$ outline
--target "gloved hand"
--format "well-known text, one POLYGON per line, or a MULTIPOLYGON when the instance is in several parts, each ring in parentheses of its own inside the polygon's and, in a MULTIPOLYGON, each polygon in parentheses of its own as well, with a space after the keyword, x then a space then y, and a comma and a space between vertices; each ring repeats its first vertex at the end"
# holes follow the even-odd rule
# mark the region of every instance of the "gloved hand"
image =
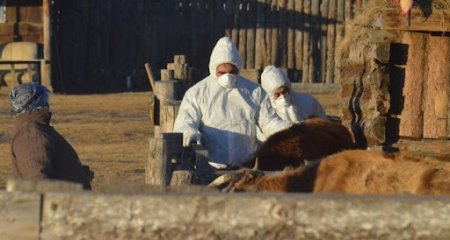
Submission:
POLYGON ((197 143, 199 145, 201 144, 200 139, 201 141, 201 133, 197 132, 185 132, 183 135, 183 147, 187 147, 192 143, 197 143))

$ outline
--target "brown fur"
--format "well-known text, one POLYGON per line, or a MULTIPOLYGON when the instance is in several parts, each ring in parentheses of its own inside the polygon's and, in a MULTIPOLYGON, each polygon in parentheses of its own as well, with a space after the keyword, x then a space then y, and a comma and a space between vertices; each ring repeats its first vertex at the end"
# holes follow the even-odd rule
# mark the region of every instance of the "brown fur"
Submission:
POLYGON ((335 154, 325 158, 315 166, 304 166, 280 172, 276 175, 266 176, 258 175, 249 181, 250 170, 233 186, 237 190, 246 191, 297 192, 338 192, 352 194, 397 194, 404 193, 417 194, 446 195, 450 194, 450 164, 430 159, 420 160, 420 158, 408 157, 398 154, 394 155, 377 152, 358 150, 352 150, 335 154))
MULTIPOLYGON (((271 171, 282 170, 287 167, 297 167, 303 164, 304 160, 314 160, 348 149, 354 149, 355 147, 352 136, 346 127, 340 124, 325 121, 319 118, 308 119, 302 124, 296 124, 288 129, 276 133, 268 138, 256 153, 255 158, 257 158, 259 164, 258 169, 266 171, 271 171)), ((254 159, 244 165, 251 168, 254 165, 255 161, 254 159)))

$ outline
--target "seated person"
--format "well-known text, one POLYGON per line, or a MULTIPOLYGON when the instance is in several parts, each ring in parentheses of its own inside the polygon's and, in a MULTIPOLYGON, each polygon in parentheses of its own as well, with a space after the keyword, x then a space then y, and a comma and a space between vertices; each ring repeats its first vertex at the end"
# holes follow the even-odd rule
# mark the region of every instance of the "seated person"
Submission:
POLYGON ((70 144, 50 125, 51 113, 49 109, 49 101, 48 90, 43 86, 33 82, 19 85, 12 90, 10 95, 11 109, 16 116, 16 124, 13 129, 11 144, 12 162, 12 170, 14 177, 21 179, 32 180, 50 179, 70 181, 82 184, 85 189, 91 189, 90 181, 93 179, 93 173, 88 166, 82 165, 76 152, 70 144))
POLYGON ((174 126, 174 132, 183 132, 183 145, 187 146, 192 142, 202 143, 208 151, 210 162, 202 166, 205 170, 204 181, 200 180, 200 183, 206 184, 215 178, 214 174, 210 175, 214 170, 239 167, 250 158, 259 146, 256 136, 257 128, 269 135, 289 127, 292 123, 280 119, 270 105, 268 97, 258 84, 239 76, 239 71, 241 67, 241 59, 236 48, 229 37, 223 37, 218 41, 211 54, 209 66, 210 75, 196 84, 187 91, 182 101, 174 126))

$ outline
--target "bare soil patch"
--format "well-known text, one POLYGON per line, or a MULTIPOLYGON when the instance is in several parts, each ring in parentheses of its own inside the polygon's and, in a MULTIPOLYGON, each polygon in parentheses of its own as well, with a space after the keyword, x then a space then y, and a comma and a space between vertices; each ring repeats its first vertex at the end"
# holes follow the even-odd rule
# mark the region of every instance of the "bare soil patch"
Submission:
MULTIPOLYGON (((148 103, 151 96, 150 92, 144 93, 130 93, 95 95, 58 95, 54 93, 51 97, 52 125, 71 143, 78 153, 82 162, 89 165, 95 172, 95 178, 93 182, 93 190, 101 190, 119 182, 124 187, 144 183, 144 165, 147 158, 148 138, 152 133, 154 127, 149 125, 148 110, 148 103)), ((10 156, 10 132, 14 123, 14 116, 10 115, 8 93, 5 88, 0 90, 0 188, 4 188, 7 178, 11 177, 10 156)))

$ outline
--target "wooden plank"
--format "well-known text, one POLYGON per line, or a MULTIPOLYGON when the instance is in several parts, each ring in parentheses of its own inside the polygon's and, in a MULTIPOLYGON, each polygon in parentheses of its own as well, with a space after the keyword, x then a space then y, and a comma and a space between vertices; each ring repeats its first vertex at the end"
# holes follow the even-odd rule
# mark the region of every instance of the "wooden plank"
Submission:
POLYGON ((434 10, 431 15, 427 17, 423 16, 422 10, 415 8, 411 9, 411 16, 410 25, 408 25, 408 16, 399 21, 398 17, 400 10, 399 8, 385 8, 382 13, 381 18, 381 28, 391 30, 389 29, 402 30, 416 31, 435 32, 450 32, 450 9, 438 10, 434 10))
POLYGON ((279 22, 278 1, 276 0, 272 0, 271 4, 272 8, 272 17, 270 21, 272 22, 273 26, 271 32, 271 60, 272 60, 271 64, 276 65, 278 64, 278 60, 279 50, 278 46, 279 42, 279 26, 280 28, 279 22))
POLYGON ((272 1, 274 0, 266 0, 266 16, 265 37, 265 45, 266 43, 265 53, 264 66, 270 65, 273 64, 272 55, 271 56, 272 49, 271 51, 272 45, 272 30, 275 26, 273 19, 273 6, 272 1))
MULTIPOLYGON (((423 130, 423 115, 421 107, 422 101, 423 77, 424 75, 423 70, 424 58, 425 38, 424 34, 418 33, 413 33, 405 32, 403 35, 403 43, 408 45, 408 58, 405 70, 405 75, 403 91, 404 103, 403 111, 401 113, 401 119, 399 129, 399 136, 404 137, 421 138, 423 130)), ((401 81, 401 79, 394 79, 394 81, 401 81)))
MULTIPOLYGON (((295 22, 296 20, 295 29, 295 66, 296 70, 302 70, 303 68, 303 40, 304 24, 305 26, 303 19, 304 19, 303 6, 303 0, 295 0, 295 22)), ((301 75, 300 78, 302 77, 301 75)))
POLYGON ((277 59, 275 63, 277 67, 278 66, 285 68, 287 67, 288 53, 288 49, 289 49, 287 44, 288 40, 288 19, 287 4, 287 0, 278 0, 277 3, 278 25, 278 36, 277 41, 278 39, 277 50, 277 59))
MULTIPOLYGON (((215 194, 198 192, 194 193, 147 194, 87 194, 49 193, 44 196, 42 211, 42 239, 184 239, 188 238, 203 239, 364 239, 372 238, 395 239, 449 239, 448 222, 450 199, 446 197, 426 196, 412 196, 405 194, 398 196, 352 196, 340 194, 215 194)), ((5 224, 5 229, 10 224, 5 224)))
POLYGON ((247 42, 247 38, 248 18, 247 5, 247 1, 241 1, 239 4, 239 39, 238 48, 242 61, 242 68, 246 68, 246 64, 247 42))
POLYGON ((16 179, 8 179, 6 189, 9 192, 53 192, 76 191, 83 191, 83 185, 79 183, 71 182, 67 181, 49 180, 34 181, 30 180, 16 179))
POLYGON ((287 66, 286 64, 287 69, 295 69, 295 38, 295 7, 295 0, 288 0, 286 5, 287 19, 287 66))
POLYGON ((321 64, 320 59, 320 55, 321 55, 319 47, 320 43, 320 1, 312 0, 311 9, 311 21, 310 48, 311 54, 308 56, 310 57, 309 62, 310 62, 309 69, 309 76, 310 82, 320 82, 320 74, 321 76, 320 68, 321 64))
POLYGON ((231 38, 232 38, 232 33, 234 18, 233 19, 234 9, 234 1, 232 0, 226 0, 225 5, 226 20, 226 24, 225 35, 231 38))
POLYGON ((160 115, 159 113, 160 119, 160 129, 161 133, 165 133, 174 131, 173 130, 173 125, 175 121, 179 108, 179 106, 175 105, 169 105, 161 104, 160 107, 160 115))
POLYGON ((51 33, 51 21, 50 17, 51 15, 50 11, 51 7, 51 0, 42 0, 42 13, 43 23, 44 53, 44 59, 49 61, 52 63, 47 64, 46 63, 42 73, 43 78, 41 80, 41 84, 51 91, 53 91, 52 84, 51 73, 52 69, 51 67, 53 64, 51 56, 51 49, 52 43, 51 38, 52 40, 51 33))
POLYGON ((246 68, 250 68, 251 69, 255 68, 255 45, 256 32, 255 28, 256 24, 256 11, 257 13, 256 4, 256 0, 249 0, 247 4, 247 8, 248 20, 247 18, 248 25, 247 30, 246 57, 246 68))
POLYGON ((255 66, 253 66, 257 69, 263 69, 264 67, 266 48, 264 36, 265 20, 266 19, 265 10, 266 0, 257 0, 256 3, 256 27, 255 60, 255 66))
POLYGON ((428 55, 427 59, 428 65, 427 77, 425 81, 424 106, 423 134, 424 138, 443 138, 447 137, 447 113, 449 102, 448 90, 450 83, 450 37, 434 36, 430 36, 428 39, 428 44, 427 49, 428 55))
POLYGON ((240 11, 239 7, 240 5, 239 0, 234 0, 233 3, 233 24, 231 34, 232 34, 231 37, 232 41, 239 47, 238 45, 239 43, 239 21, 240 17, 239 15, 240 11))
MULTIPOLYGON (((345 5, 343 0, 337 0, 337 4, 336 15, 337 13, 336 20, 336 35, 335 46, 339 46, 344 37, 344 25, 345 9, 345 5)), ((336 66, 334 70, 334 76, 335 83, 340 83, 341 81, 341 73, 339 69, 340 66, 336 66)))
POLYGON ((310 39, 311 33, 310 35, 311 27, 311 0, 304 0, 303 3, 304 20, 303 39, 303 65, 302 82, 305 83, 310 83, 312 79, 311 80, 309 72, 310 68, 310 58, 311 54, 310 43, 310 39))
POLYGON ((335 51, 336 43, 335 41, 336 37, 336 25, 335 20, 336 22, 337 8, 337 1, 340 1, 338 0, 329 0, 328 22, 327 35, 327 62, 325 82, 326 84, 330 84, 334 82, 335 55, 335 51))
POLYGON ((2 239, 40 239, 40 223, 41 195, 37 193, 14 193, 0 192, 0 235, 2 239))
POLYGON ((192 181, 194 173, 193 171, 185 170, 177 170, 172 173, 172 177, 170 183, 171 186, 177 186, 188 185, 192 183, 192 181))
POLYGON ((353 5, 353 1, 356 1, 354 0, 344 0, 346 1, 342 1, 344 2, 345 12, 345 20, 346 22, 352 19, 353 19, 353 9, 352 11, 353 5))
POLYGON ((148 158, 145 164, 145 183, 151 185, 161 185, 162 179, 160 170, 162 166, 160 159, 162 159, 166 156, 163 156, 164 152, 164 148, 166 148, 165 143, 163 139, 155 137, 156 138, 149 138, 149 151, 148 158))
POLYGON ((320 6, 320 16, 321 22, 320 20, 321 25, 320 32, 320 67, 319 82, 325 83, 326 81, 327 63, 327 43, 328 23, 328 19, 329 13, 328 15, 329 7, 329 0, 322 0, 322 2, 320 6))

